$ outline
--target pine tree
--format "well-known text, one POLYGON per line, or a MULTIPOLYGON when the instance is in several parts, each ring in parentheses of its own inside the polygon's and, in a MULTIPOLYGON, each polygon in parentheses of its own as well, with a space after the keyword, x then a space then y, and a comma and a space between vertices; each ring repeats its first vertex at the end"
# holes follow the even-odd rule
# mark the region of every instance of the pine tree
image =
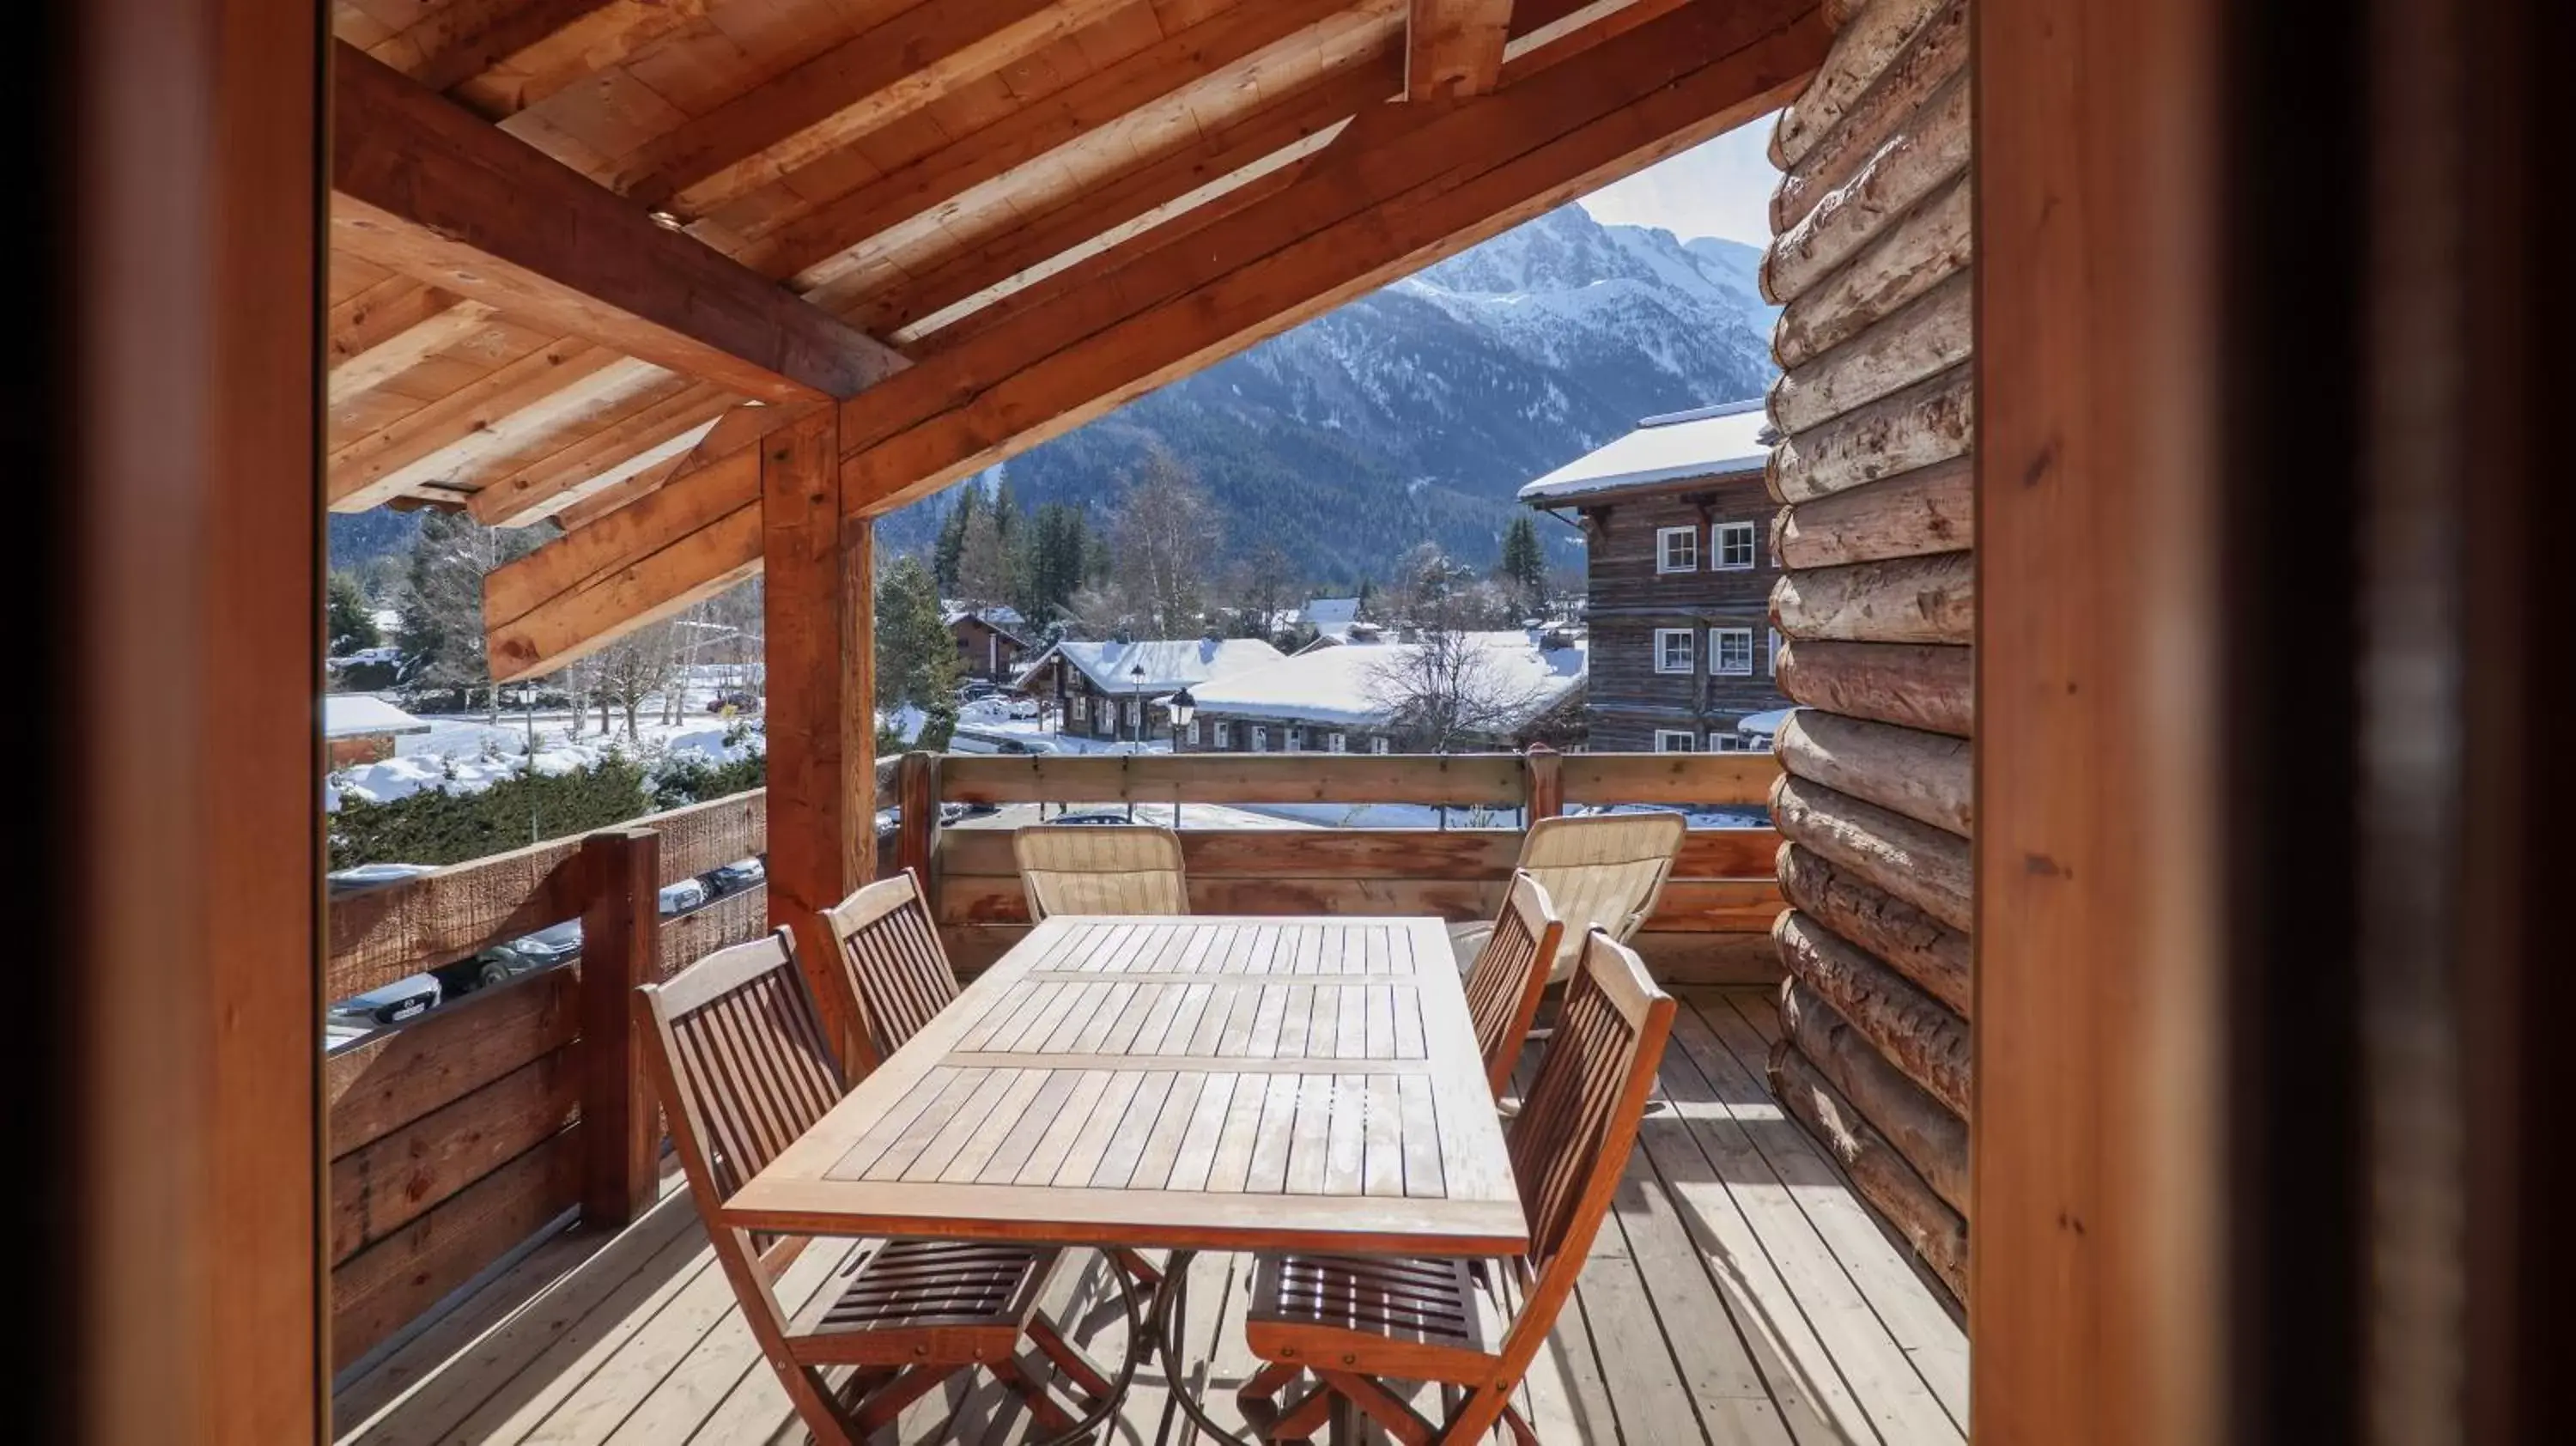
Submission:
POLYGON ((497 719, 499 691, 491 679, 485 654, 482 603, 484 576, 502 563, 525 554, 540 541, 535 529, 484 528, 464 513, 428 512, 405 560, 404 597, 396 640, 402 683, 413 690, 459 693, 470 703, 472 693, 484 690, 489 710, 497 719))
POLYGON ((1546 584, 1546 562, 1533 517, 1524 512, 1515 516, 1504 534, 1498 577, 1511 592, 1514 606, 1528 616, 1535 616, 1544 604, 1546 584))
POLYGON ((958 584, 959 567, 963 555, 968 529, 981 508, 984 498, 980 484, 971 482, 956 489, 954 504, 942 523, 933 551, 932 570, 936 587, 942 595, 953 594, 958 584))
POLYGON ((355 574, 342 570, 333 572, 329 578, 326 615, 326 633, 330 655, 337 657, 380 646, 383 640, 372 608, 355 574))
POLYGON ((943 621, 938 587, 931 571, 916 558, 907 557, 896 560, 878 579, 875 606, 876 706, 889 714, 909 703, 930 715, 915 745, 931 751, 943 750, 956 719, 956 691, 961 676, 955 640, 943 621))

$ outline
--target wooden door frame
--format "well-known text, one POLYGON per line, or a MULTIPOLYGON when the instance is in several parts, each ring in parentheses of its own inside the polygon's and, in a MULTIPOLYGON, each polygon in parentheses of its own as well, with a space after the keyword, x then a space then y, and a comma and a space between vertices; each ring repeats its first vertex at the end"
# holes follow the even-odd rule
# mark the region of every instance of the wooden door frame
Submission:
POLYGON ((11 1063, 38 1076, 46 1106, 24 1174, 45 1224, 12 1252, 36 1257, 43 1385, 21 1404, 42 1440, 318 1442, 327 1436, 320 1096, 322 889, 321 607, 322 7, 309 0, 90 0, 30 17, 39 57, 9 107, 39 172, 43 214, 23 235, 48 245, 45 267, 20 285, 41 297, 43 321, 15 333, 30 386, 12 397, 38 532, 16 584, 36 611, 44 681, 27 689, 44 751, 34 756, 42 875, 23 901, 27 1047, 11 1063))

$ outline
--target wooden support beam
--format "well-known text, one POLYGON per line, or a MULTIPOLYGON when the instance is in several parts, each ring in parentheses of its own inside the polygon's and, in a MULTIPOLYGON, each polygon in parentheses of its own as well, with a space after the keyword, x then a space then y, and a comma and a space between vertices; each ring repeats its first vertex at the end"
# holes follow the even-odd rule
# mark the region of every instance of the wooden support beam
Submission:
POLYGON ((899 9, 878 23, 762 84, 654 138, 622 160, 614 187, 642 207, 671 206, 691 219, 943 97, 954 89, 1002 69, 1110 14, 1129 0, 945 0, 899 9))
POLYGON ((331 222, 334 244, 402 273, 654 363, 774 401, 849 396, 904 365, 899 353, 683 235, 662 229, 635 206, 349 45, 339 45, 334 65, 331 222))
POLYGON ((1264 50, 1341 9, 1346 0, 1267 0, 1263 4, 1234 6, 1033 103, 1013 107, 992 123, 858 187, 798 209, 790 223, 748 230, 749 243, 727 249, 760 274, 828 284, 833 276, 820 265, 858 242, 932 211, 989 180, 1264 50))
POLYGON ((1513 5, 1512 0, 1411 0, 1407 16, 1405 95, 1410 100, 1435 99, 1445 94, 1462 97, 1486 94, 1498 84, 1513 5))
POLYGON ((872 1063, 859 1022, 849 1016, 838 950, 820 914, 873 874, 875 804, 872 525, 847 518, 839 499, 836 415, 826 407, 763 439, 754 453, 760 490, 757 543, 768 565, 764 615, 768 778, 768 904, 770 925, 795 931, 801 962, 846 1064, 872 1063))
POLYGON ((590 835, 581 845, 580 866, 588 898, 582 917, 579 1056, 581 1203, 583 1223, 610 1231, 635 1220, 655 1199, 660 1131, 658 1114, 644 1070, 633 997, 636 988, 657 978, 660 960, 658 895, 661 869, 660 837, 650 828, 626 827, 590 835))
MULTIPOLYGON (((1233 353, 1408 271, 1436 261, 1567 199, 1714 135, 1776 103, 1819 59, 1826 34, 1811 0, 1751 0, 1736 6, 1687 6, 1522 77, 1489 95, 1439 106, 1380 106, 1356 121, 1292 183, 1216 223, 1177 239, 1148 234, 1011 301, 1003 315, 842 409, 843 507, 866 515, 890 509, 1092 419, 1156 385, 1233 353)), ((494 573, 487 583, 487 625, 495 667, 505 678, 538 674, 676 607, 714 582, 758 570, 756 477, 711 467, 667 484, 628 510, 654 510, 567 558, 547 555, 604 527, 610 518, 494 573)))
MULTIPOLYGON (((2225 210, 2263 192, 2240 166, 2243 118, 2290 118, 2258 69, 2294 32, 2280 19, 2265 48, 2229 54, 2245 10, 2209 0, 1974 0, 1977 390, 1977 834, 1972 1437, 1983 1446, 2260 1441, 2352 1420, 2318 1392, 2280 1396, 2282 1377, 2319 1387, 2305 1335, 2350 1324, 2350 1313, 2275 1296, 2280 1335, 2242 1336, 2230 1302, 2288 1280, 2254 1252, 2259 1211, 2229 1183, 2254 1165, 2246 1122, 2296 1107, 2311 1133, 2336 1134, 2335 1080, 2270 1078, 2273 1099, 2238 1088, 2245 1052, 2315 1059, 2264 1034, 2334 1027, 2314 980, 2336 984, 2336 918, 2301 915, 2266 935, 2230 926, 2233 898, 2305 899, 2300 872, 2353 877, 2330 822, 2310 815, 2269 834, 2251 821, 2286 796, 2268 766, 2295 749, 2331 750, 2348 719, 2330 699, 2300 699, 2288 747, 2227 752, 2229 726, 2268 716, 2241 697, 2253 673, 2298 672, 2299 658, 2240 651, 2262 628, 2230 612, 2223 575, 2352 546, 2248 507, 2284 486, 2267 457, 2329 474, 2343 455, 2297 442, 2244 459, 2231 444, 2252 429, 2292 436, 2314 413, 2262 414, 2286 390, 2237 385, 2263 364, 2228 347, 2221 317, 2264 302, 2275 273, 2216 252, 2225 210)), ((2257 211, 2266 254, 2307 269, 2383 238, 2294 220, 2278 207, 2257 211)), ((2320 345, 2356 378, 2364 361, 2304 331, 2269 342, 2308 399, 2320 345)), ((2361 1270, 2367 1247, 2354 1245, 2303 1283, 2361 1270)), ((2334 128, 2331 114, 2279 138, 2291 150, 2334 128)), ((2328 636, 2296 641, 2356 671, 2328 636)), ((2306 96, 2343 79, 2330 65, 2303 82, 2306 96)), ((2326 1190, 2364 1190, 2359 1167, 2326 1190)))

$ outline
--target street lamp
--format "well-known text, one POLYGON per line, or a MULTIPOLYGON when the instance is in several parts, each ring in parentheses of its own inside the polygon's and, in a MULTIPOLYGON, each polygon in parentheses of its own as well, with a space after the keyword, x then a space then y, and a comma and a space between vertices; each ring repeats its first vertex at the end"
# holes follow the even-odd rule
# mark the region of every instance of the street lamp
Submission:
MULTIPOLYGON (((1166 700, 1168 714, 1172 729, 1172 752, 1176 759, 1182 754, 1181 740, 1182 730, 1192 723, 1195 713, 1195 698, 1184 686, 1166 700)), ((1181 792, 1177 765, 1174 776, 1175 789, 1173 827, 1177 831, 1181 826, 1181 792)))
POLYGON ((1131 666, 1129 677, 1134 691, 1130 706, 1134 714, 1133 736, 1141 751, 1144 724, 1143 697, 1145 689, 1146 675, 1140 663, 1131 666))

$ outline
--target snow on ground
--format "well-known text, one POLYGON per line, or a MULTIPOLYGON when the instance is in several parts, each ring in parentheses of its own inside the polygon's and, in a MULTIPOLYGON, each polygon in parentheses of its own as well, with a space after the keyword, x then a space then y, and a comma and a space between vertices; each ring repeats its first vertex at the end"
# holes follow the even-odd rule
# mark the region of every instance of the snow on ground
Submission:
POLYGON ((430 731, 397 737, 394 758, 331 773, 324 782, 324 808, 334 810, 343 794, 376 803, 392 801, 432 787, 467 793, 531 771, 530 738, 534 734, 533 771, 545 774, 568 773, 604 760, 613 748, 648 763, 689 754, 702 754, 709 763, 725 763, 762 751, 761 735, 735 721, 703 714, 686 715, 678 725, 662 725, 658 705, 641 713, 637 738, 628 739, 620 716, 612 732, 604 736, 596 730, 596 714, 589 715, 578 735, 566 710, 542 711, 533 719, 504 712, 501 725, 491 725, 486 714, 420 716, 430 731))

